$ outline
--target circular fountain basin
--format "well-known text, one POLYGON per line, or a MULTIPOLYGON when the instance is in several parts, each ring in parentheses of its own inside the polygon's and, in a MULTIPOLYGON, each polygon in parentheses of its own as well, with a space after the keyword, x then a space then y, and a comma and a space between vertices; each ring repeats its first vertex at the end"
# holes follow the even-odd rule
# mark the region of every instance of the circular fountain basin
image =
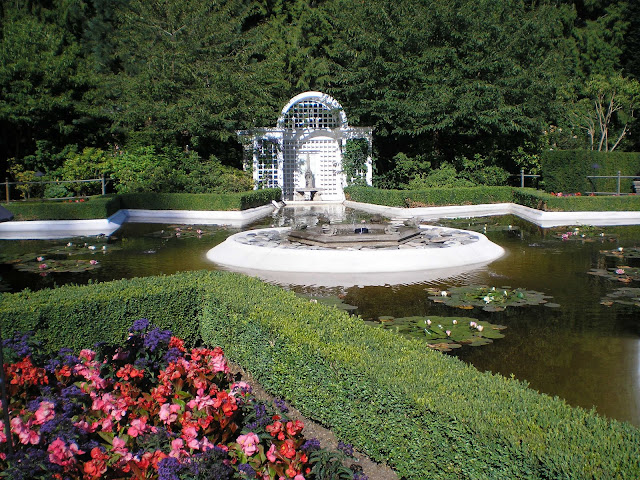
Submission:
POLYGON ((421 226, 416 235, 406 241, 392 246, 371 244, 360 246, 356 244, 336 247, 300 243, 290 228, 269 228, 240 232, 229 237, 222 243, 208 251, 207 258, 224 268, 249 274, 280 283, 331 285, 370 285, 408 283, 452 276, 488 264, 504 255, 504 249, 477 232, 441 227, 421 226))

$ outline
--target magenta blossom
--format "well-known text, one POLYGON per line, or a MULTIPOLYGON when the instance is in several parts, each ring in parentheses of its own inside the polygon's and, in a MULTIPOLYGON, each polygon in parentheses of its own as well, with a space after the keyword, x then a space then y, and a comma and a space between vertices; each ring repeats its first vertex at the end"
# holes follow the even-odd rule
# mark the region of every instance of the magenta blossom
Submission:
POLYGON ((237 440, 237 443, 241 446, 243 451, 247 456, 251 456, 257 452, 260 441, 258 437, 255 433, 251 432, 244 435, 240 435, 237 440))

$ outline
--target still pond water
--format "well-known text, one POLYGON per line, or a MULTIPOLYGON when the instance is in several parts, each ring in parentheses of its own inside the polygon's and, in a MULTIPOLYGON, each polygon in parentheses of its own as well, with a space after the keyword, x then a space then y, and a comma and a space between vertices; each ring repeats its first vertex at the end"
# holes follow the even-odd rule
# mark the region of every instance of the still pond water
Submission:
MULTIPOLYGON (((398 285, 354 287, 285 286, 299 293, 317 296, 340 296, 345 303, 359 307, 354 312, 373 326, 380 326, 379 316, 405 317, 438 315, 471 317, 506 326, 504 338, 482 347, 465 346, 450 353, 478 368, 527 381, 532 389, 565 399, 571 405, 596 409, 600 414, 640 426, 640 305, 640 293, 633 290, 626 303, 612 302, 606 296, 628 287, 640 287, 640 281, 625 284, 588 273, 591 269, 621 266, 640 267, 639 259, 622 259, 603 255, 601 251, 640 246, 640 227, 617 227, 602 229, 585 229, 563 241, 560 234, 572 229, 544 230, 513 217, 493 217, 458 221, 442 221, 437 224, 481 231, 508 252, 504 257, 487 266, 452 277, 435 281, 398 285), (426 289, 448 289, 454 286, 474 284, 542 291, 553 298, 548 301, 561 305, 555 309, 542 306, 509 307, 504 312, 485 312, 478 308, 463 310, 432 302, 426 289)), ((207 251, 238 230, 220 227, 192 227, 152 224, 127 224, 112 237, 101 242, 91 239, 72 239, 74 255, 68 258, 98 261, 99 268, 73 273, 19 271, 8 262, 24 254, 57 256, 52 247, 64 250, 68 241, 0 241, 0 276, 0 291, 49 288, 68 283, 83 284, 90 282, 172 273, 185 270, 216 269, 205 257, 207 251), (81 248, 85 243, 96 246, 95 250, 81 248)), ((274 218, 268 218, 248 228, 288 224, 294 221, 291 211, 274 218)), ((359 219, 361 214, 346 211, 348 221, 359 219)))

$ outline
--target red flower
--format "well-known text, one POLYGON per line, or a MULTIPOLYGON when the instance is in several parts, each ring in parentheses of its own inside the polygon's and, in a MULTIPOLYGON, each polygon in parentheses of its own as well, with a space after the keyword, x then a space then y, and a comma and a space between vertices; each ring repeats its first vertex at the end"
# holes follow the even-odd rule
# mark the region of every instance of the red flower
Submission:
POLYGON ((279 453, 283 456, 290 459, 294 458, 296 454, 295 446, 293 441, 289 439, 287 439, 280 445, 279 449, 279 453))
POLYGON ((284 436, 283 427, 282 423, 280 421, 276 421, 271 425, 265 426, 265 430, 273 437, 277 436, 279 440, 284 440, 284 436))
POLYGON ((290 421, 286 423, 286 429, 288 434, 292 437, 296 436, 299 433, 303 430, 304 426, 304 425, 300 420, 296 420, 295 423, 290 421))

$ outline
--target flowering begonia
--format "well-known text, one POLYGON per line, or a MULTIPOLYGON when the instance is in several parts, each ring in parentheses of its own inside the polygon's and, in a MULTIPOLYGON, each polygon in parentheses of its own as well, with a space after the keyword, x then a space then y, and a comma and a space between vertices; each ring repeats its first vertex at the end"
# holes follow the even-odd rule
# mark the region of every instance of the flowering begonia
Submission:
POLYGON ((251 456, 257 452, 260 441, 258 437, 255 433, 251 432, 244 435, 240 435, 237 439, 237 443, 241 446, 243 451, 247 456, 251 456))
POLYGON ((207 471, 207 478, 230 479, 232 475, 269 480, 276 478, 303 480, 312 468, 307 453, 320 447, 316 439, 305 442, 301 435, 303 424, 285 417, 286 406, 282 400, 276 405, 256 402, 251 395, 251 387, 244 382, 230 383, 229 365, 220 347, 185 349, 183 341, 149 324, 148 320, 139 320, 130 330, 130 336, 122 346, 97 345, 96 350, 84 349, 77 355, 65 348, 51 358, 31 358, 26 339, 15 335, 10 342, 13 356, 18 351, 28 353, 17 362, 5 364, 9 392, 13 400, 10 412, 12 443, 19 448, 11 456, 6 453, 7 438, 0 432, 0 469, 9 478, 67 478, 71 480, 91 480, 115 478, 142 478, 153 480, 195 478, 207 471), (243 426, 243 415, 252 415, 251 422, 243 426))

